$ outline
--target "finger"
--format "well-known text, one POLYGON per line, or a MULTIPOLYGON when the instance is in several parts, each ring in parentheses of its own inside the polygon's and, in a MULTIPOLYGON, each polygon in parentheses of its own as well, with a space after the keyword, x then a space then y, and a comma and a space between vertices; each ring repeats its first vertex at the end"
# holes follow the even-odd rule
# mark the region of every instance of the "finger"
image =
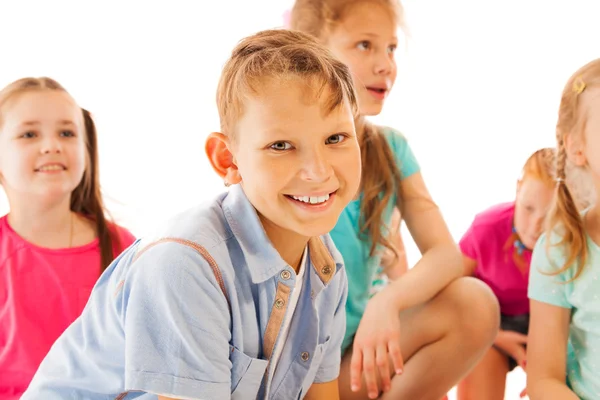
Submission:
POLYGON ((358 348, 354 348, 352 355, 350 366, 350 371, 351 391, 355 392, 359 391, 361 387, 362 373, 363 360, 362 353, 361 349, 358 348))
POLYGON ((387 349, 384 345, 380 345, 377 349, 376 354, 376 363, 381 380, 381 387, 384 392, 387 392, 391 387, 391 382, 389 366, 388 354, 387 349))
POLYGON ((518 346, 515 350, 514 358, 523 369, 526 364, 526 351, 524 347, 522 346, 518 346))
POLYGON ((527 335, 525 335, 521 333, 513 331, 508 331, 507 334, 511 339, 521 344, 526 344, 527 342, 527 335))
POLYGON ((399 342, 399 340, 391 340, 388 344, 388 351, 394 367, 395 373, 398 375, 403 372, 403 360, 399 342))
POLYGON ((525 388, 521 391, 520 396, 520 398, 523 398, 527 396, 527 388, 525 388))
POLYGON ((363 368, 365 383, 369 398, 373 399, 377 398, 378 394, 377 384, 376 377, 376 370, 374 350, 372 348, 363 349, 363 368))

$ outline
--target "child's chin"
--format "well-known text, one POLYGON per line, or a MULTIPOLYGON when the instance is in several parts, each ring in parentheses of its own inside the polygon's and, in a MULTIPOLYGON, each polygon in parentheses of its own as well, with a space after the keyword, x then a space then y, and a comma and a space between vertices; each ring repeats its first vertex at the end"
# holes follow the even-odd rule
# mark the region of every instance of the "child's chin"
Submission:
POLYGON ((297 232, 301 235, 307 237, 316 237, 320 236, 325 235, 332 231, 336 224, 331 224, 321 223, 321 224, 309 226, 297 227, 299 228, 297 232))

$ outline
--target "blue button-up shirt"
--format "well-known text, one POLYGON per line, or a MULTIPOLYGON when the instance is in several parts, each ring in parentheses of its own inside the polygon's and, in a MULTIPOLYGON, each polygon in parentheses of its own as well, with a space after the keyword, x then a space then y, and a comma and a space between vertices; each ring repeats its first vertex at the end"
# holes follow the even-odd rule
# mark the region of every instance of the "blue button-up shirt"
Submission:
POLYGON ((255 210, 238 184, 211 203, 185 212, 172 220, 152 238, 138 241, 118 257, 100 277, 82 314, 57 341, 41 365, 23 399, 156 399, 158 395, 180 399, 295 399, 302 398, 313 383, 321 383, 335 380, 339 373, 342 342, 345 330, 346 277, 341 257, 328 235, 310 239, 301 293, 292 319, 287 340, 279 335, 296 277, 294 270, 284 261, 268 240, 255 210), (270 365, 268 359, 276 346, 282 346, 278 365, 270 365), (268 380, 270 368, 276 368, 272 380, 268 380))

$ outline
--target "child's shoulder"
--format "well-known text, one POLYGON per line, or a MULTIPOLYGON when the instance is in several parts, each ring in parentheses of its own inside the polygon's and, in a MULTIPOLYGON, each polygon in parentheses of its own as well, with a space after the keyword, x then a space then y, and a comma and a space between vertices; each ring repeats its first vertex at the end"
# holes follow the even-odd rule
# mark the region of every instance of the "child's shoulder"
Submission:
POLYGON ((120 252, 130 246, 136 239, 134 235, 126 228, 118 224, 113 221, 108 222, 109 230, 111 235, 119 241, 114 245, 116 251, 120 252))
POLYGON ((381 135, 385 137, 392 146, 392 148, 396 148, 400 146, 408 146, 408 139, 403 133, 396 129, 388 126, 384 126, 378 125, 377 128, 381 135))
POLYGON ((497 228, 497 225, 500 224, 512 221, 514 214, 514 202, 507 202, 494 205, 476 214, 473 221, 472 226, 479 228, 497 228))
MULTIPOLYGON (((557 272, 564 267, 568 257, 569 243, 564 241, 564 233, 562 227, 556 227, 551 230, 544 232, 539 238, 533 250, 531 266, 535 267, 536 271, 543 275, 546 274, 554 275, 564 282, 571 280, 578 269, 576 265, 560 273, 557 272)), ((590 261, 588 252, 588 263, 590 261)))
POLYGON ((0 265, 14 254, 21 249, 27 247, 27 242, 14 232, 8 223, 8 216, 6 215, 0 218, 0 265))
POLYGON ((170 218, 160 224, 141 240, 140 246, 165 238, 176 238, 196 243, 208 248, 212 247, 222 242, 232 235, 227 223, 221 203, 226 194, 220 194, 217 198, 189 208, 174 215, 170 218))
POLYGON ((409 145, 407 137, 399 131, 393 128, 385 126, 377 126, 379 132, 386 140, 394 156, 399 167, 403 180, 420 171, 420 167, 415 155, 410 145, 409 145))

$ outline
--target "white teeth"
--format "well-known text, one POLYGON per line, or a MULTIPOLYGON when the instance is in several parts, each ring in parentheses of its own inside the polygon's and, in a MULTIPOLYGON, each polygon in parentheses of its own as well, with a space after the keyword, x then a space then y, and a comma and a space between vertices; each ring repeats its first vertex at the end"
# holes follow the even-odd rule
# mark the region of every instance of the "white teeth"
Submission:
POLYGON ((291 196, 296 200, 301 201, 306 203, 315 204, 319 204, 324 202, 328 200, 330 196, 327 194, 328 195, 320 196, 291 196))
POLYGON ((38 171, 49 171, 60 170, 64 170, 64 168, 60 165, 46 165, 48 166, 44 166, 38 169, 38 171))

